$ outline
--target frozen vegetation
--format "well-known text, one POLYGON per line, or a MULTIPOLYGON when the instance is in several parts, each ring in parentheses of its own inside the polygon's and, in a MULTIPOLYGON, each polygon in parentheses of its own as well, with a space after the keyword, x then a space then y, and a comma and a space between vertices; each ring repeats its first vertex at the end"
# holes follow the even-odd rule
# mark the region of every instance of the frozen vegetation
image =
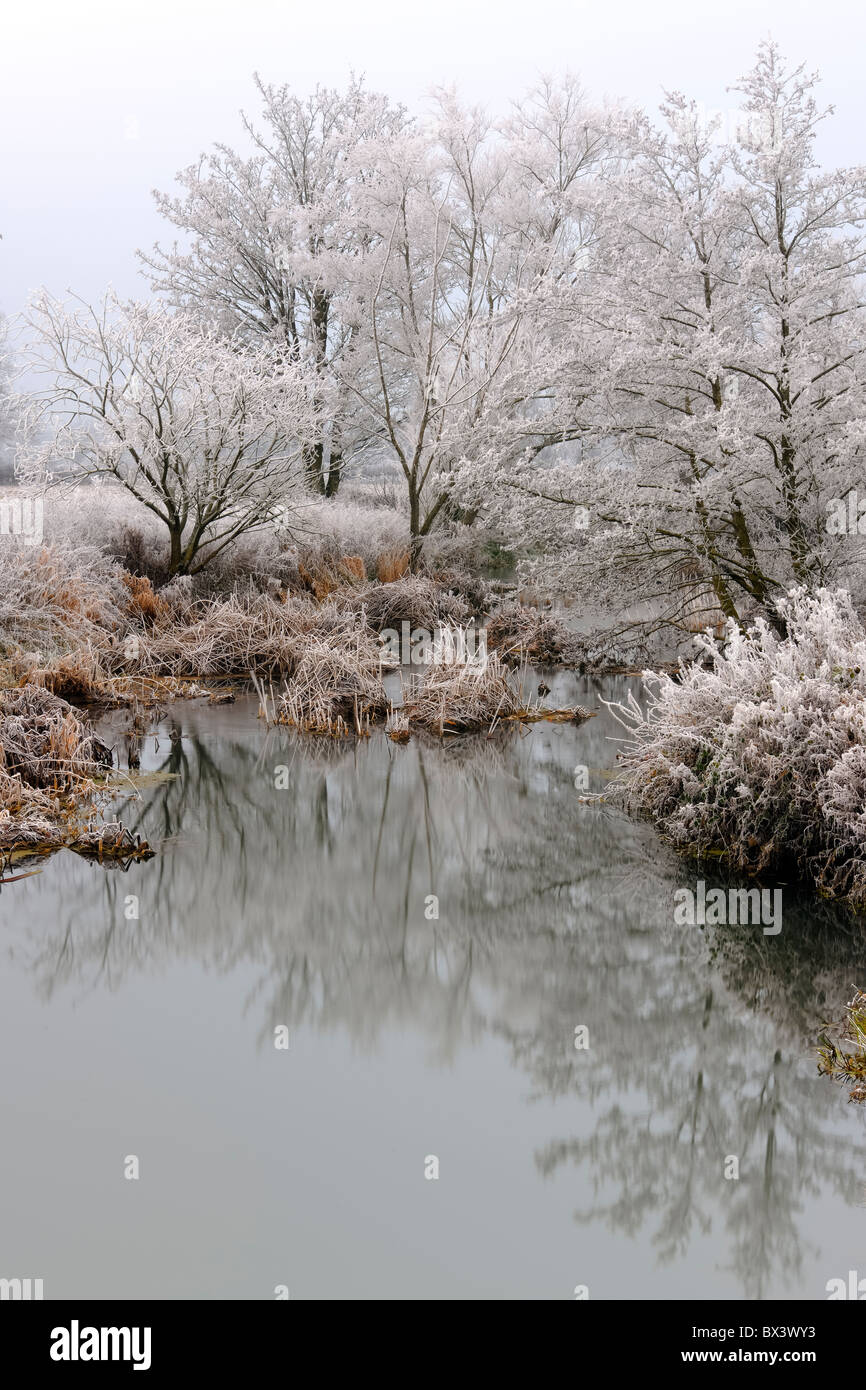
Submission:
MULTIPOLYGON (((653 664, 643 694, 618 710, 630 733, 616 794, 681 850, 755 875, 794 870, 824 894, 866 907, 866 657, 860 483, 865 440, 864 170, 823 170, 814 154, 821 120, 817 79, 766 42, 739 87, 743 117, 728 144, 687 97, 668 95, 656 120, 627 106, 593 105, 572 78, 542 83, 500 121, 442 91, 423 120, 358 82, 307 96, 259 83, 260 117, 244 119, 243 151, 222 146, 180 174, 176 192, 157 196, 174 240, 140 255, 151 297, 126 303, 110 292, 95 306, 36 293, 18 339, 31 390, 13 391, 7 348, 0 355, 0 468, 15 454, 17 484, 0 493, 0 685, 5 699, 125 705, 140 724, 159 702, 190 695, 219 699, 254 678, 268 719, 345 739, 383 725, 394 739, 490 730, 504 721, 588 713, 537 706, 520 685, 525 664, 567 666, 586 675, 653 664), (394 641, 484 628, 484 657, 415 673, 398 705, 383 685, 394 641)), ((80 751, 90 734, 57 702, 36 730, 36 764, 11 751, 8 703, 0 763, 4 844, 15 844, 15 825, 44 825, 50 844, 76 793, 97 814, 102 774, 80 751)))
POLYGON ((731 623, 721 639, 706 635, 698 639, 700 659, 684 665, 676 675, 647 674, 648 700, 644 708, 633 698, 616 709, 629 734, 617 793, 633 808, 652 816, 662 833, 680 849, 697 857, 717 856, 749 874, 799 872, 822 892, 863 909, 866 901, 866 634, 846 591, 819 590, 812 596, 801 588, 778 605, 786 636, 762 618, 744 632, 731 623))

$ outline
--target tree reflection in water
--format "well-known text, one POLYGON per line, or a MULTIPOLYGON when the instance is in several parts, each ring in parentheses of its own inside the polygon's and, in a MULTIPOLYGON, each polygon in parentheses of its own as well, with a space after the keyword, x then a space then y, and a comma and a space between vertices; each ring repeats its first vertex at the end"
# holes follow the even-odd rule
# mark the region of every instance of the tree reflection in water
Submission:
MULTIPOLYGON (((720 1257, 749 1297, 761 1297, 770 1274, 796 1273, 806 1257, 799 1222, 805 1196, 829 1189, 855 1205, 863 1187, 856 1149, 839 1132, 839 1093, 817 1076, 810 1042, 823 1019, 866 975, 866 938, 847 918, 786 890, 783 931, 765 938, 759 928, 698 928, 673 924, 673 891, 695 875, 662 848, 651 830, 601 806, 581 804, 572 779, 576 763, 589 766, 591 789, 600 789, 614 756, 607 714, 579 727, 545 726, 447 745, 415 740, 399 749, 380 736, 360 744, 313 741, 255 726, 253 704, 232 710, 183 711, 184 738, 164 740, 149 762, 171 776, 146 789, 128 824, 164 847, 156 860, 117 875, 66 863, 56 879, 74 874, 74 891, 62 891, 56 929, 18 927, 17 937, 44 996, 63 985, 112 988, 130 973, 188 960, 224 973, 243 963, 258 976, 246 1005, 255 1011, 262 1045, 277 1025, 345 1032, 369 1048, 392 1026, 410 1023, 429 1040, 432 1062, 450 1061, 469 1040, 492 1034, 501 1038, 538 1097, 574 1096, 592 1104, 589 1132, 552 1139, 535 1158, 544 1176, 575 1163, 591 1170, 597 1200, 575 1216, 632 1235, 647 1230, 662 1262, 681 1256, 694 1238, 714 1232, 720 1257), (138 921, 123 918, 128 893, 141 899, 138 921), (739 1157, 739 1181, 724 1179, 726 1155, 739 1157), (590 1050, 575 1050, 574 1029, 588 1026, 590 1050), (425 918, 425 898, 438 896, 439 919, 425 918), (275 768, 286 767, 287 788, 275 787, 275 768)), ((586 685, 554 692, 588 704, 586 685)), ((611 681, 603 694, 619 699, 625 683, 611 681)), ((30 892, 51 891, 46 874, 30 892)))

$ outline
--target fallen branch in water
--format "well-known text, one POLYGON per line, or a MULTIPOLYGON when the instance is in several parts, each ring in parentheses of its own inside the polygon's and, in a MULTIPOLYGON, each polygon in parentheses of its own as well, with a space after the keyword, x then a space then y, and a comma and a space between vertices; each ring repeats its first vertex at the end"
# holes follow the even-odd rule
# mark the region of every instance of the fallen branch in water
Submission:
POLYGON ((31 870, 25 873, 4 877, 0 877, 0 887, 27 879, 27 878, 41 874, 42 870, 39 869, 35 870, 31 870))

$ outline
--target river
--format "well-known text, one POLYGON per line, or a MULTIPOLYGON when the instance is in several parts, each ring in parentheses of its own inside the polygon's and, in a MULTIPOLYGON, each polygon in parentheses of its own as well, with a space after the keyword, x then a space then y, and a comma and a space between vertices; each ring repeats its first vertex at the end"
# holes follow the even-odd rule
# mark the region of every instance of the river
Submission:
POLYGON ((260 725, 251 697, 223 707, 178 702, 143 746, 141 795, 122 818, 159 848, 155 860, 112 872, 61 852, 31 878, 0 889, 0 1023, 4 1128, 0 1276, 43 1278, 45 1298, 539 1299, 824 1298, 827 1280, 866 1268, 864 1114, 815 1069, 814 1033, 866 979, 866 932, 786 885, 783 931, 675 924, 673 891, 696 880, 646 826, 583 798, 574 769, 585 767, 589 793, 603 790, 614 764, 616 725, 598 697, 623 698, 630 680, 554 676, 551 704, 584 703, 600 713, 582 726, 540 724, 483 740, 323 742, 260 725))

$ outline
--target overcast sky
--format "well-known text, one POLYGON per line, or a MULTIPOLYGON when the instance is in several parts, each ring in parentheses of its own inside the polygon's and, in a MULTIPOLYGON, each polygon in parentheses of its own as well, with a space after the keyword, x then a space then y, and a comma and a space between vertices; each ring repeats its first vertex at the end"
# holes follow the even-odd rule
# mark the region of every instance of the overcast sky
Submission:
POLYGON ((37 285, 96 298, 109 283, 125 295, 146 293, 133 251, 149 245, 164 231, 151 199, 152 187, 170 188, 175 173, 216 140, 240 144, 238 110, 256 110, 251 73, 307 91, 317 83, 343 84, 352 68, 414 109, 423 109, 424 93, 434 84, 455 82, 465 97, 499 110, 544 72, 576 71, 590 93, 656 105, 663 87, 682 89, 710 108, 734 110, 737 98, 724 89, 748 68, 759 40, 771 33, 791 58, 821 69, 825 99, 837 108, 820 147, 825 163, 866 162, 866 86, 862 76, 866 8, 850 0, 568 0, 441 0, 420 5, 409 0, 234 0, 144 0, 137 5, 107 0, 6 0, 0 38, 0 95, 5 149, 0 204, 0 308, 14 313, 37 285))

